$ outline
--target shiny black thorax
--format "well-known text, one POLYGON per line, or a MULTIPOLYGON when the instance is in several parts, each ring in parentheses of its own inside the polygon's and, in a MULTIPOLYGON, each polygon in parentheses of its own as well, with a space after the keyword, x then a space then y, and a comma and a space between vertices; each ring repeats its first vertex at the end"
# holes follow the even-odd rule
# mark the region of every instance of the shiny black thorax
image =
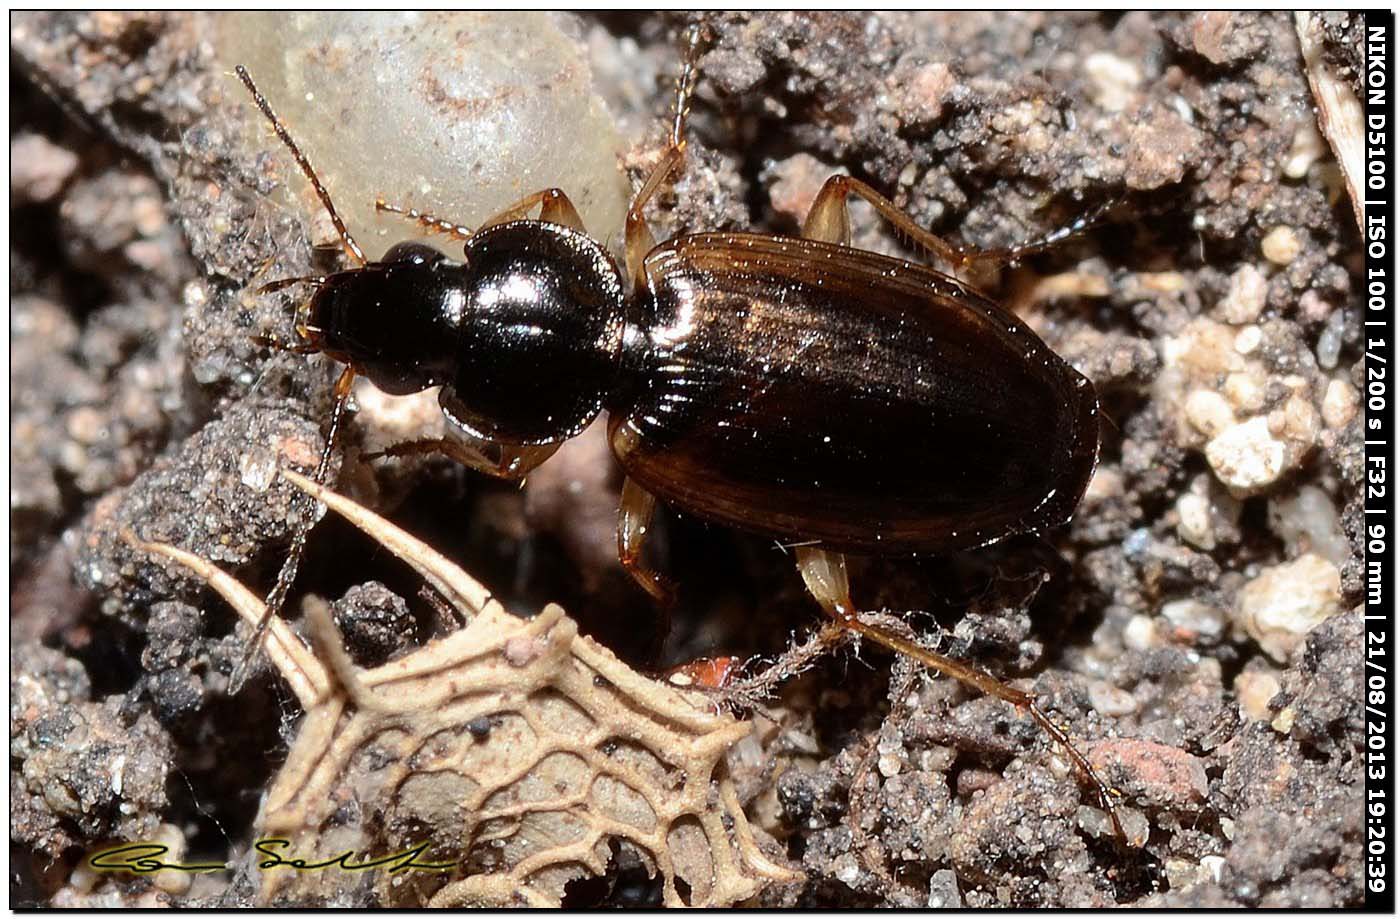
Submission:
POLYGON ((474 437, 513 444, 542 444, 566 439, 580 432, 600 411, 605 393, 613 386, 622 340, 625 306, 620 272, 610 255, 588 236, 558 225, 533 221, 517 221, 483 229, 466 244, 462 262, 453 261, 424 244, 410 243, 394 247, 381 262, 328 277, 311 301, 304 328, 309 339, 328 354, 352 365, 388 394, 405 394, 443 385, 443 402, 455 424, 474 437))

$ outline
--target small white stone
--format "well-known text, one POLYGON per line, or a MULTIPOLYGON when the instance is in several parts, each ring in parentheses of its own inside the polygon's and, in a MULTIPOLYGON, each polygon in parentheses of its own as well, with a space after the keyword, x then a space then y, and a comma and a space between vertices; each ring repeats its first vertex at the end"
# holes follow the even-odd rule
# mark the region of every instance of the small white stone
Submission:
POLYGON ((1101 50, 1085 57, 1084 69, 1093 86, 1093 100, 1101 107, 1110 112, 1120 112, 1130 104, 1143 78, 1142 72, 1135 62, 1101 50))
POLYGON ((1287 735, 1291 730, 1296 718, 1296 711, 1291 705, 1281 710, 1275 718, 1270 723, 1271 728, 1280 734, 1287 735))
POLYGON ((1260 722, 1269 722, 1273 717, 1273 712, 1268 708, 1268 704, 1282 688, 1276 676, 1270 673, 1258 671, 1243 671, 1234 680, 1234 689, 1241 709, 1248 718, 1260 722))
POLYGON ((1268 281, 1260 271, 1252 265, 1244 265, 1232 275, 1229 289, 1218 305, 1219 314, 1227 322, 1237 325, 1251 323, 1259 317, 1265 305, 1268 289, 1268 281))
POLYGON ((1214 882, 1219 883, 1222 877, 1225 858, 1221 856, 1212 855, 1202 857, 1200 861, 1201 866, 1209 873, 1211 878, 1214 882))
POLYGON ((1313 163, 1327 152, 1325 143, 1311 119, 1305 119, 1294 136, 1291 148, 1284 162, 1283 172, 1289 179, 1302 179, 1313 163))
POLYGON ((928 905, 929 909, 959 909, 964 906, 960 895, 956 873, 950 869, 942 869, 933 873, 930 882, 928 905))
POLYGON ((1249 354, 1256 350, 1262 342, 1263 332, 1258 326, 1251 325, 1243 328, 1235 335, 1233 342, 1234 351, 1243 355, 1249 354))
POLYGON ((1340 611, 1340 574, 1337 567, 1319 555, 1308 553, 1293 561, 1267 569, 1243 587, 1237 597, 1236 622, 1248 634, 1276 661, 1285 662, 1313 628, 1340 611))
POLYGON ((1328 385, 1322 403, 1322 417, 1328 428, 1337 429, 1344 427, 1355 417, 1360 401, 1358 392, 1349 382, 1341 379, 1333 379, 1328 385))
POLYGON ((1188 422, 1198 431, 1208 437, 1213 437, 1220 434, 1235 424, 1234 413, 1226 399, 1219 393, 1211 390, 1197 389, 1186 398, 1185 411, 1188 422))
POLYGON ((1204 317, 1191 321, 1178 335, 1166 339, 1162 344, 1164 364, 1168 368, 1179 367, 1187 373, 1188 378, 1201 379, 1238 368, 1239 362, 1234 345, 1237 333, 1231 326, 1204 317))
POLYGON ((1295 394, 1289 398, 1284 407, 1284 433, 1287 438, 1295 442, 1295 448, 1305 450, 1315 444, 1321 428, 1319 415, 1309 399, 1304 394, 1295 394))
POLYGON ((1294 491, 1269 497, 1268 514, 1270 529, 1286 543, 1290 554, 1316 553, 1340 568, 1351 555, 1350 543, 1342 529, 1335 499, 1324 490, 1314 485, 1304 485, 1294 491))
POLYGON ((186 307, 192 309, 198 309, 203 307, 209 302, 209 293, 208 288, 202 280, 195 280, 186 284, 182 291, 183 302, 186 307))
POLYGON ((1164 867, 1168 888, 1174 891, 1183 889, 1199 883, 1198 868, 1198 863, 1190 860, 1177 857, 1172 857, 1165 860, 1164 867))
POLYGON ((1265 394, 1264 387, 1254 373, 1237 372, 1231 374, 1226 378, 1224 390, 1226 398, 1235 410, 1246 414, 1256 412, 1263 407, 1265 394))
POLYGON ((1121 824, 1129 846, 1136 848, 1142 848, 1146 843, 1150 834, 1150 824, 1145 814, 1137 808, 1120 805, 1117 809, 1121 824))
POLYGON ((1178 536, 1184 541, 1196 547, 1209 551, 1216 547, 1216 540, 1211 519, 1211 509, 1209 499, 1205 496, 1189 492, 1182 495, 1176 502, 1176 509, 1178 518, 1177 529, 1178 536))
POLYGON ((1225 613, 1219 608, 1197 600, 1186 599, 1169 602, 1162 606, 1162 616, 1175 627, 1206 637, 1214 637, 1224 633, 1225 613))
POLYGON ((1326 370, 1335 369, 1338 364, 1346 330, 1346 312, 1342 310, 1334 310, 1329 314, 1323 329, 1319 335, 1316 347, 1316 354, 1319 366, 1326 370))
POLYGON ((277 458, 272 450, 256 449, 242 455, 239 460, 240 480, 244 485, 256 492, 264 492, 271 486, 277 475, 277 458))
POLYGON ((1105 838, 1114 832, 1108 815, 1105 811, 1086 805, 1080 805, 1076 811, 1076 821, 1079 827, 1095 838, 1105 838))
POLYGON ((1137 710, 1138 704, 1132 694, 1103 681, 1097 680, 1089 684, 1088 693, 1091 704, 1096 711, 1105 716, 1115 717, 1130 714, 1137 710))
POLYGON ((1268 418, 1256 417, 1223 431, 1206 445, 1206 458, 1217 478, 1235 493, 1247 494, 1260 490, 1276 481, 1285 469, 1286 446, 1270 434, 1268 418))
MULTIPOLYGON (((71 873, 68 880, 67 888, 81 894, 90 893, 100 881, 104 880, 110 875, 105 871, 100 872, 90 867, 84 859, 71 873)), ((51 906, 60 906, 56 899, 51 902, 51 906)))
POLYGON ((124 775, 124 771, 127 760, 126 755, 119 755, 113 761, 111 769, 111 773, 110 786, 113 793, 118 796, 121 796, 123 789, 124 775))
POLYGON ((877 767, 883 777, 887 778, 891 778, 899 775, 902 769, 902 763, 899 757, 892 755, 883 755, 878 758, 877 767))
POLYGON ((1291 263, 1300 253, 1302 246, 1297 234, 1290 226, 1279 226, 1270 231, 1261 242, 1261 248, 1264 255, 1269 261, 1281 266, 1285 266, 1291 263))
POLYGON ((1124 643, 1129 649, 1141 651, 1156 647, 1158 643, 1156 625, 1151 618, 1140 614, 1133 616, 1125 626, 1123 636, 1124 643))

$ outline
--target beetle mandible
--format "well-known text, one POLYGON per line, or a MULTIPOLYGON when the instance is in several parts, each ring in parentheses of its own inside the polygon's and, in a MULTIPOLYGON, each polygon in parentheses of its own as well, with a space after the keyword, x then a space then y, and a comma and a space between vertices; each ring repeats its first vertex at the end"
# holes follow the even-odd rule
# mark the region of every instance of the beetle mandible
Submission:
MULTIPOLYGON (((264 292, 306 282, 315 290, 298 311, 296 351, 326 354, 342 364, 329 436, 315 478, 324 479, 355 374, 393 396, 439 387, 439 403, 455 436, 395 445, 387 455, 441 453, 496 477, 522 478, 606 409, 611 447, 626 474, 616 534, 620 562, 645 590, 665 602, 673 587, 642 560, 642 549, 657 500, 698 517, 798 545, 797 566, 811 595, 837 624, 1027 711, 1059 744, 1089 781, 1120 834, 1112 790, 1028 693, 862 619, 850 598, 844 555, 945 554, 1060 525, 1072 517, 1098 461, 1098 404, 1095 388, 1010 312, 949 273, 851 247, 847 199, 855 194, 924 251, 952 266, 1012 261, 1083 228, 1088 218, 1029 245, 991 251, 955 246, 923 229, 875 189, 853 177, 831 176, 817 195, 797 239, 757 233, 695 233, 656 243, 642 213, 646 205, 682 168, 702 34, 697 26, 690 33, 667 149, 632 201, 625 222, 625 271, 585 229, 573 204, 558 187, 531 194, 476 228, 380 201, 377 206, 465 244, 460 262, 421 242, 399 243, 377 261, 366 260, 309 162, 243 66, 236 72, 305 175, 334 223, 352 267, 332 274, 273 282, 264 292)), ((268 602, 269 616, 280 606, 305 541, 302 532, 268 602)))

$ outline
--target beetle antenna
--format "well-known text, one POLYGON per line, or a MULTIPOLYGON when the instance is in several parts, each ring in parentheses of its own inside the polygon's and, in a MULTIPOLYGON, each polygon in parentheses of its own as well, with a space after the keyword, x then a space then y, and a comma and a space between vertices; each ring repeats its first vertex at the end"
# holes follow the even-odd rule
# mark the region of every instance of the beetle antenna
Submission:
MULTIPOLYGON (((287 557, 278 575, 277 580, 265 599, 263 613, 241 659, 231 675, 229 693, 236 694, 248 676, 249 668, 260 649, 262 639, 270 623, 280 612, 298 572, 300 563, 304 555, 308 534, 312 524, 295 528, 287 557)), ((355 376, 353 368, 346 366, 334 386, 335 401, 327 435, 313 479, 318 484, 325 485, 355 376)))
POLYGON ((275 133, 289 150, 300 168, 311 184, 336 229, 349 256, 362 268, 368 263, 361 248, 351 235, 335 208, 329 195, 307 158, 297 145, 291 135, 266 98, 257 87, 246 68, 242 64, 235 66, 235 72, 254 99, 256 105, 271 124, 275 133))
MULTIPOLYGON (((314 169, 266 98, 257 87, 247 69, 242 64, 235 66, 235 72, 276 134, 290 152, 328 214, 350 259, 363 269, 368 263, 363 251, 350 233, 314 169)), ((265 609, 245 652, 230 677, 230 693, 236 693, 241 687, 260 648, 262 639, 271 620, 280 613, 294 581, 304 554, 310 524, 294 531, 288 555, 265 601, 265 609)), ((335 385, 335 402, 327 435, 314 476, 315 482, 325 485, 355 374, 352 368, 346 367, 335 385)), ((274 281, 259 288, 258 293, 265 294, 303 283, 319 286, 325 282, 324 276, 301 276, 274 281)), ((294 346, 285 348, 296 352, 304 349, 294 346)))

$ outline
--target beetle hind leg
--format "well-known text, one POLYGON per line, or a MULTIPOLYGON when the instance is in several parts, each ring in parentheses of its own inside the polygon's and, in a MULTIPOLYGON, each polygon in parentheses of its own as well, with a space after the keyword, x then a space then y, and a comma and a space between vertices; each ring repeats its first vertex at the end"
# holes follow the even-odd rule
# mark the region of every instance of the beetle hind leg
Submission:
POLYGON ((1064 729, 1052 720, 1030 695, 969 664, 932 651, 888 630, 861 620, 850 598, 845 556, 811 546, 797 548, 798 568, 810 593, 839 626, 871 640, 897 653, 903 654, 970 687, 1003 700, 1026 712, 1057 743, 1094 789, 1101 808, 1107 811, 1119 839, 1126 839, 1116 809, 1117 792, 1101 779, 1088 760, 1075 746, 1064 729))

